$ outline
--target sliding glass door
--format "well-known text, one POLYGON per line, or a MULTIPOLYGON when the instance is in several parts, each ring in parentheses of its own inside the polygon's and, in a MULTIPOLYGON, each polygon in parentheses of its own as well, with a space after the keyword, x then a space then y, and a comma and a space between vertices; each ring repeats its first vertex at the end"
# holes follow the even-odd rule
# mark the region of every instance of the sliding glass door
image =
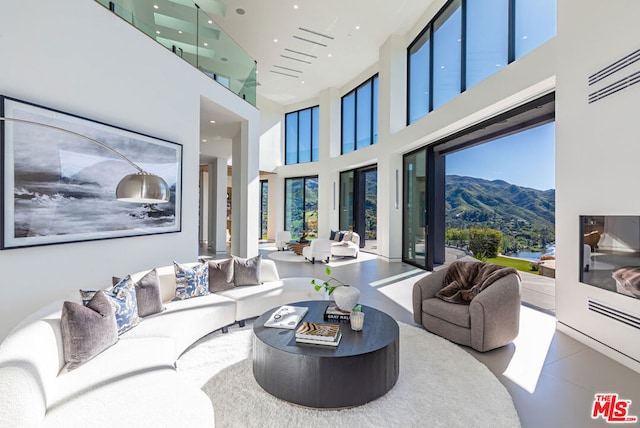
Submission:
POLYGON ((340 216, 339 220, 340 230, 347 230, 352 226, 354 231, 358 233, 361 239, 361 246, 367 250, 375 252, 376 248, 377 230, 377 168, 375 165, 348 171, 340 173, 340 216))
POLYGON ((404 190, 403 201, 404 205, 403 226, 403 251, 402 255, 403 261, 423 268, 427 268, 427 199, 427 149, 423 148, 404 156, 404 190))

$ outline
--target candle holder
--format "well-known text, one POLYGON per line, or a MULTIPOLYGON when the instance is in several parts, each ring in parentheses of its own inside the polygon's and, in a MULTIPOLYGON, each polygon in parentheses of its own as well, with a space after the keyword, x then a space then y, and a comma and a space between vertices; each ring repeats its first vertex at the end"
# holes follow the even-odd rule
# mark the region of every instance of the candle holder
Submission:
POLYGON ((360 331, 363 329, 364 319, 364 312, 360 311, 351 311, 350 316, 350 323, 352 330, 356 331, 360 331))

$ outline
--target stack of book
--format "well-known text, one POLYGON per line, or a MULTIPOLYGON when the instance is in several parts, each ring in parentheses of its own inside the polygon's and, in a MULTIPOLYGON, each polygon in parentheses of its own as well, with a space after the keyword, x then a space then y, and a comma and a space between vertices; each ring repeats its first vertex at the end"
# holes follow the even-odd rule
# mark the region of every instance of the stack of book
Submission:
POLYGON ((338 308, 335 302, 331 302, 327 307, 324 313, 324 321, 329 321, 350 322, 350 312, 344 311, 338 308))
POLYGON ((297 330, 295 335, 297 343, 311 344, 337 347, 342 336, 339 325, 335 324, 328 324, 308 322, 303 322, 297 330))

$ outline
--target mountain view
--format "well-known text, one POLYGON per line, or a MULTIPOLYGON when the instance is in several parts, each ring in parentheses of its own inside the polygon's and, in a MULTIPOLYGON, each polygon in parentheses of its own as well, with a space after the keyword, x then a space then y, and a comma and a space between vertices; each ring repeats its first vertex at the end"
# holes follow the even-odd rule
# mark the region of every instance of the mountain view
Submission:
MULTIPOLYGON (((446 226, 448 231, 452 229, 487 228, 499 230, 503 233, 502 252, 507 253, 526 250, 538 250, 555 241, 555 189, 543 191, 511 184, 501 180, 491 180, 453 175, 446 175, 446 226)), ((448 240, 453 235, 448 232, 448 240)))

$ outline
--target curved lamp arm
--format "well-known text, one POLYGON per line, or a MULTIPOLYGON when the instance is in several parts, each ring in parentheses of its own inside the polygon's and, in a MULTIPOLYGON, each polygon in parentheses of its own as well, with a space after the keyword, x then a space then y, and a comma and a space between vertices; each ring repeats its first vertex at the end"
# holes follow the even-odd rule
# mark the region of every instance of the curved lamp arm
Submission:
POLYGON ((14 122, 28 124, 56 130, 70 134, 91 142, 103 148, 116 155, 125 161, 139 172, 125 176, 119 183, 116 189, 116 199, 123 201, 141 203, 161 203, 168 202, 170 198, 170 189, 166 182, 160 177, 154 174, 145 171, 121 153, 101 142, 73 131, 48 124, 21 119, 14 118, 0 117, 0 121, 14 122))

